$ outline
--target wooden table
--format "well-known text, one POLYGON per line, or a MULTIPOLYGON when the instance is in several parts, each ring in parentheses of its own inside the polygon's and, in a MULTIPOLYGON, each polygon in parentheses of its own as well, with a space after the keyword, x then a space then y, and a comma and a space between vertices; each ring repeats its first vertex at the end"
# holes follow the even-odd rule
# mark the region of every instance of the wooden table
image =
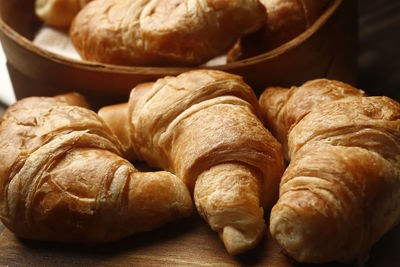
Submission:
MULTIPOLYGON (((190 265, 205 266, 307 266, 294 263, 283 255, 278 247, 268 235, 256 249, 240 256, 232 257, 227 254, 217 235, 198 217, 195 215, 190 218, 177 222, 172 223, 160 229, 150 233, 142 233, 117 243, 93 247, 73 247, 56 244, 19 240, 0 223, 0 266, 134 266, 186 266, 190 265)), ((400 101, 400 2, 396 0, 359 0, 359 72, 358 87, 364 90, 371 95, 386 95, 400 101)), ((372 249, 367 266, 373 266, 386 267, 400 265, 400 225, 383 237, 372 249)), ((4 110, 0 106, 0 113, 4 110)), ((329 266, 339 266, 334 264, 329 266)))
MULTIPOLYGON (((95 266, 253 266, 290 267, 294 266, 313 267, 317 265, 303 264, 298 264, 283 255, 278 245, 267 235, 263 241, 254 249, 239 256, 234 257, 227 254, 217 235, 197 216, 193 215, 189 218, 171 223, 155 231, 137 234, 119 242, 91 247, 64 245, 36 241, 20 240, 8 230, 4 230, 0 235, 0 266, 95 266)), ((400 260, 400 254, 398 250, 400 246, 400 225, 384 236, 371 250, 367 267, 388 267, 399 266, 400 260)), ((327 267, 346 267, 339 264, 323 264, 327 267)))

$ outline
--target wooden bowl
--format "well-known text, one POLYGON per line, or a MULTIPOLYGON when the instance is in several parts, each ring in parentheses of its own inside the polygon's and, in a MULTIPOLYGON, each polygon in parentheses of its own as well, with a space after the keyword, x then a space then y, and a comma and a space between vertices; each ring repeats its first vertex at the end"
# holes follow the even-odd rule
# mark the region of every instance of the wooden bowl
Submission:
MULTIPOLYGON (((89 101, 95 108, 107 104, 125 102, 131 89, 138 83, 149 81, 168 75, 175 75, 194 68, 160 67, 130 67, 102 64, 72 59, 48 51, 35 45, 32 41, 42 24, 34 14, 34 0, 0 0, 0 37, 7 59, 7 65, 14 90, 17 99, 34 95, 53 95, 64 92, 77 91, 87 96, 89 101)), ((357 38, 357 0, 334 0, 313 26, 293 40, 269 52, 250 58, 236 62, 212 67, 213 68, 241 75, 252 86, 256 93, 260 93, 266 86, 273 85, 289 86, 299 84, 307 80, 322 77, 341 80, 353 84, 356 80, 357 38)))

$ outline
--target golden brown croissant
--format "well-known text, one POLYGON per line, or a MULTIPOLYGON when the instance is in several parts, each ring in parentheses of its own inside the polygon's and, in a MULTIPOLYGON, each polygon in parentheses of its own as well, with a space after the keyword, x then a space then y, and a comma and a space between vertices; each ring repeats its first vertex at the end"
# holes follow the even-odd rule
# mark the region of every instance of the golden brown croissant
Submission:
POLYGON ((229 51, 227 59, 230 62, 258 55, 273 49, 291 40, 302 33, 316 21, 331 0, 260 0, 267 10, 267 21, 264 27, 258 31, 242 38, 235 44, 234 48, 229 51))
POLYGON ((43 21, 49 25, 59 27, 68 27, 76 15, 82 8, 84 5, 93 0, 35 0, 35 14, 43 21))
POLYGON ((211 228, 219 233, 229 254, 238 254, 255 246, 265 233, 265 225, 262 207, 269 208, 277 198, 279 181, 283 171, 283 159, 280 145, 258 119, 259 109, 256 96, 250 87, 243 82, 241 77, 223 72, 210 70, 197 70, 184 73, 176 77, 166 77, 154 83, 141 84, 132 90, 128 104, 106 107, 100 110, 99 115, 117 132, 119 128, 115 118, 124 117, 121 122, 129 122, 128 126, 118 133, 127 148, 131 146, 130 154, 145 160, 149 165, 171 171, 181 178, 194 194, 195 203, 200 214, 209 224, 211 228))
POLYGON ((258 0, 126 0, 97 0, 85 6, 76 17, 71 26, 70 37, 77 50, 83 59, 111 64, 128 65, 196 65, 204 63, 208 60, 225 52, 232 47, 239 36, 258 30, 265 23, 265 9, 258 0))
POLYGON ((81 96, 76 94, 68 94, 52 98, 34 97, 21 100, 7 109, 0 122, 0 217, 4 225, 19 236, 24 238, 65 242, 79 242, 86 243, 115 241, 137 232, 150 230, 172 220, 190 215, 193 206, 189 192, 183 182, 174 175, 167 172, 155 172, 143 173, 138 171, 126 160, 120 157, 121 151, 119 142, 97 114, 86 108, 74 105, 86 106, 81 96))
POLYGON ((282 142, 286 142, 287 152, 290 163, 283 176, 280 186, 280 198, 271 211, 270 224, 271 234, 291 257, 301 262, 321 263, 331 261, 348 262, 363 257, 378 239, 400 221, 400 104, 388 97, 366 97, 362 91, 341 82, 319 79, 291 89, 277 88, 267 88, 260 98, 260 103, 267 121, 266 125, 275 133, 282 142))

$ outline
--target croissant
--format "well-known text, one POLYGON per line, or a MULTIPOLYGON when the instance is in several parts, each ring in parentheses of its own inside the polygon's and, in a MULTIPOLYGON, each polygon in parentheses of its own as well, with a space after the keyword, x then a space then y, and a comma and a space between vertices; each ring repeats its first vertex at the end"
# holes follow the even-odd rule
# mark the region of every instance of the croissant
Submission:
POLYGON ((174 77, 166 77, 151 83, 140 84, 131 91, 129 102, 121 105, 104 107, 98 113, 122 141, 126 152, 133 157, 145 160, 151 166, 169 170, 182 179, 194 195, 195 204, 199 213, 220 236, 229 254, 241 253, 254 247, 263 237, 266 228, 263 216, 263 208, 270 208, 277 197, 279 181, 283 172, 283 158, 280 145, 260 121, 258 101, 252 89, 238 76, 215 70, 193 70, 174 77))
POLYGON ((198 65, 225 52, 232 47, 239 36, 258 30, 265 23, 265 9, 258 0, 173 0, 97 0, 85 6, 73 20, 70 31, 70 37, 76 49, 83 59, 103 63, 125 65, 150 65, 154 66, 169 65, 198 65))
POLYGON ((293 39, 302 33, 311 26, 319 17, 331 1, 332 0, 260 0, 267 10, 267 22, 260 30, 247 36, 243 36, 228 53, 227 58, 228 62, 236 61, 245 58, 252 57, 271 50, 293 39))
POLYGON ((83 7, 84 5, 93 0, 35 0, 35 5, 34 10, 36 15, 43 21, 47 24, 53 26, 60 27, 64 28, 69 26, 73 19, 76 15, 83 7))
POLYGON ((4 225, 20 237, 31 239, 64 242, 94 243, 115 241, 137 232, 151 230, 173 220, 190 215, 193 206, 189 191, 180 179, 168 172, 154 172, 142 173, 137 170, 126 160, 121 157, 120 143, 96 113, 87 109, 84 98, 77 94, 68 94, 55 97, 31 97, 18 101, 7 109, 0 121, 0 217, 4 225))
POLYGON ((363 260, 373 244, 400 221, 400 104, 390 98, 382 96, 367 97, 362 91, 342 82, 323 79, 318 79, 290 89, 282 88, 267 88, 259 99, 266 121, 266 126, 274 132, 279 140, 286 143, 287 157, 290 162, 281 180, 279 200, 272 209, 270 217, 270 232, 288 255, 300 262, 320 263, 333 261, 344 262, 363 260))

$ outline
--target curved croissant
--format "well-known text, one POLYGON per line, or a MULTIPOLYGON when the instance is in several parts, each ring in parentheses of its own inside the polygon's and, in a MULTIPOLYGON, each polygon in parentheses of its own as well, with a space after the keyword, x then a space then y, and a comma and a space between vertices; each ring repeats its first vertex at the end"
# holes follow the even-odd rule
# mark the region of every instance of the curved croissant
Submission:
POLYGON ((204 63, 208 60, 225 52, 232 47, 235 41, 241 36, 255 31, 261 27, 265 21, 265 8, 256 0, 125 0, 97 0, 87 5, 81 10, 72 23, 70 31, 70 36, 73 44, 83 59, 110 64, 129 65, 198 65, 204 63))
POLYGON ((184 73, 176 77, 166 77, 154 83, 141 84, 132 90, 128 104, 102 108, 99 113, 124 143, 125 150, 128 154, 143 159, 152 166, 169 170, 181 178, 194 194, 195 203, 200 214, 220 236, 230 254, 237 254, 254 247, 263 236, 265 231, 265 225, 262 207, 269 208, 277 198, 279 181, 283 170, 283 159, 280 145, 266 129, 258 118, 259 112, 257 99, 251 88, 242 81, 241 77, 219 71, 205 70, 197 70, 184 73), (123 118, 119 122, 114 118, 123 118), (127 127, 119 127, 120 123, 127 127))
POLYGON ((290 89, 282 88, 269 88, 261 95, 260 102, 267 122, 266 124, 286 146, 290 163, 282 178, 279 199, 271 211, 270 230, 272 235, 290 256, 298 261, 318 263, 332 261, 347 262, 357 259, 362 259, 375 242, 400 221, 400 104, 388 97, 367 97, 362 91, 342 82, 318 79, 290 89))
POLYGON ((229 62, 251 57, 271 50, 293 39, 302 33, 311 26, 316 21, 326 8, 331 1, 332 0, 259 0, 265 7, 267 12, 266 17, 267 20, 265 25, 258 31, 247 36, 242 37, 229 52, 227 58, 229 62))
POLYGON ((52 98, 33 97, 21 100, 7 109, 0 122, 0 217, 4 225, 19 236, 24 238, 65 242, 77 242, 90 243, 114 241, 140 231, 150 230, 172 220, 189 215, 192 210, 192 202, 186 186, 175 176, 167 172, 140 173, 128 161, 120 157, 121 149, 118 140, 95 113, 85 108, 85 102, 81 96, 76 94, 68 94, 52 98))
POLYGON ((78 13, 86 4, 93 0, 35 0, 35 14, 43 21, 47 24, 52 26, 61 27, 65 28, 69 26, 73 19, 78 13))

